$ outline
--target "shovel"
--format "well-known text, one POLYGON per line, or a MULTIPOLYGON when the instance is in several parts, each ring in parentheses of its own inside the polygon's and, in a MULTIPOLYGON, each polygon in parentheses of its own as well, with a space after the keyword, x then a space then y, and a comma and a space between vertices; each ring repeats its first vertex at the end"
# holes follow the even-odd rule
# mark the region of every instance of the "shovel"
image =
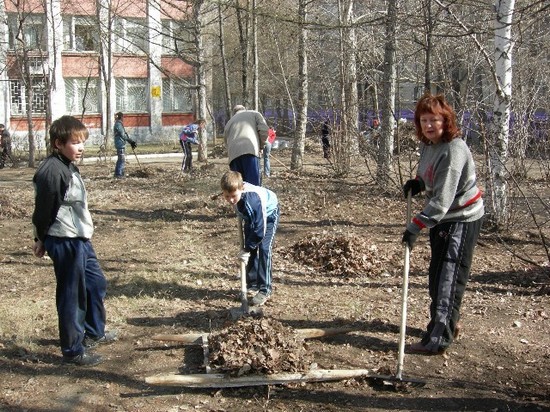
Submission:
MULTIPOLYGON (((407 384, 412 384, 416 386, 424 386, 426 382, 421 380, 410 378, 403 378, 404 354, 406 333, 407 311, 407 306, 408 286, 410 262, 410 247, 405 242, 404 249, 404 261, 402 287, 401 313, 400 334, 399 339, 398 354, 397 371, 395 376, 370 375, 367 377, 383 382, 384 385, 394 386, 398 386, 399 383, 407 384)), ((407 198, 406 225, 411 221, 411 193, 409 190, 407 198)))
MULTIPOLYGON (((246 268, 246 263, 241 260, 240 265, 240 270, 241 290, 240 294, 241 304, 241 308, 235 308, 231 309, 231 317, 236 320, 244 316, 253 315, 257 316, 261 316, 263 312, 261 308, 257 307, 249 308, 247 293, 246 268)), ((238 220, 238 224, 239 242, 241 249, 244 248, 243 221, 239 216, 238 220)))
POLYGON ((134 148, 132 146, 132 150, 137 162, 140 169, 141 171, 141 165, 140 163, 137 155, 134 148))

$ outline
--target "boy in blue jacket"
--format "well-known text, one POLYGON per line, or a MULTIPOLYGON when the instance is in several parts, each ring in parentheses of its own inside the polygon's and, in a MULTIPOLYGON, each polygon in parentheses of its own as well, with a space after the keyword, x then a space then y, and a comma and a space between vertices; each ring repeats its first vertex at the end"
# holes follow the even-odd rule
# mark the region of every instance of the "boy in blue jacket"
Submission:
POLYGON ((275 193, 263 187, 253 185, 243 181, 240 172, 228 171, 222 176, 221 185, 224 199, 235 207, 237 215, 243 219, 244 239, 244 248, 240 251, 239 258, 246 263, 246 270, 247 290, 258 292, 252 299, 252 306, 261 306, 268 300, 272 292, 272 247, 279 220, 280 211, 277 197, 275 193))
POLYGON ((35 189, 35 206, 32 218, 35 238, 33 249, 35 256, 42 257, 47 252, 53 263, 57 283, 56 290, 56 304, 58 313, 60 344, 64 363, 82 366, 96 365, 102 361, 101 356, 86 351, 100 343, 106 343, 116 340, 116 332, 105 332, 106 315, 104 305, 107 283, 90 240, 94 230, 88 206, 86 190, 78 169, 74 163, 81 159, 84 151, 84 144, 88 137, 88 131, 82 122, 71 116, 63 116, 52 123, 49 131, 52 154, 43 161, 34 176, 33 181, 35 189))

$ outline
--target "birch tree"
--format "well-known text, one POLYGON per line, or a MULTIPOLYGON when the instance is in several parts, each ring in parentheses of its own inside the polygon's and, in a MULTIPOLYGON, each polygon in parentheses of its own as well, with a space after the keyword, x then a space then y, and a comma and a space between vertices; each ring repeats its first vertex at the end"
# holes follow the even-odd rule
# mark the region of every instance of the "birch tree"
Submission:
POLYGON ((303 166, 303 158, 305 143, 307 121, 308 103, 309 102, 308 87, 309 76, 308 75, 308 56, 307 52, 308 32, 307 26, 308 14, 308 4, 309 0, 299 0, 298 10, 299 32, 298 54, 299 68, 298 104, 297 126, 295 133, 295 139, 291 161, 291 170, 301 170, 303 166))
POLYGON ((394 132, 396 127, 395 110, 396 80, 397 82, 396 65, 396 45, 397 15, 399 4, 399 0, 389 0, 388 4, 386 26, 386 37, 384 57, 383 80, 383 92, 381 102, 381 109, 382 119, 381 124, 382 128, 377 163, 377 182, 381 188, 388 188, 391 178, 391 162, 393 153, 394 137, 394 132))
MULTIPOLYGON (((193 27, 194 31, 193 34, 196 62, 195 68, 196 72, 197 96, 198 102, 197 118, 207 119, 207 115, 206 70, 207 63, 205 56, 205 48, 203 35, 203 31, 205 24, 205 17, 207 13, 206 7, 209 2, 202 0, 193 2, 193 11, 192 16, 195 23, 193 27)), ((199 133, 200 135, 200 142, 198 152, 198 161, 206 161, 208 152, 207 145, 207 136, 202 128, 199 133)))
POLYGON ((497 228, 506 223, 507 217, 507 194, 508 188, 506 166, 506 162, 508 155, 508 148, 510 113, 510 109, 512 93, 512 53, 514 45, 512 38, 512 22, 515 0, 496 0, 495 7, 496 14, 495 23, 494 57, 496 78, 499 85, 496 89, 493 114, 493 132, 492 136, 494 140, 489 151, 489 165, 491 189, 490 194, 490 209, 492 213, 494 223, 497 228))
POLYGON ((357 73, 356 59, 357 51, 356 35, 354 25, 354 0, 339 0, 338 4, 339 8, 338 12, 340 33, 339 39, 340 43, 340 99, 341 121, 338 135, 333 133, 333 144, 332 146, 335 171, 339 175, 345 175, 349 173, 351 161, 351 153, 359 135, 358 120, 358 106, 357 73))
POLYGON ((232 106, 231 91, 227 58, 226 54, 225 39, 224 22, 224 18, 220 2, 217 7, 218 7, 219 44, 220 52, 220 56, 223 75, 223 93, 225 100, 225 115, 228 120, 231 116, 231 110, 232 106))

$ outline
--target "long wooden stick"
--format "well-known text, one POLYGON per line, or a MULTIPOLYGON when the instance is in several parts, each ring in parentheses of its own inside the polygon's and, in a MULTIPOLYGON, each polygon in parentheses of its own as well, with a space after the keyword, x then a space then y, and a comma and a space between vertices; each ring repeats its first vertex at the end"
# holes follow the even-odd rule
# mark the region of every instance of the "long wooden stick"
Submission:
POLYGON ((175 386, 181 386, 199 388, 219 388, 272 385, 283 384, 295 382, 310 382, 331 381, 349 379, 369 375, 369 370, 363 369, 341 370, 330 370, 318 369, 303 373, 279 373, 268 375, 252 375, 237 377, 231 377, 224 374, 200 374, 182 375, 172 374, 146 377, 145 382, 152 385, 175 386))
POLYGON ((275 160, 280 164, 290 171, 291 171, 291 168, 285 164, 277 158, 270 153, 270 157, 275 160))
MULTIPOLYGON (((351 332, 358 329, 347 327, 343 327, 341 328, 326 328, 324 329, 316 328, 296 329, 295 331, 300 338, 307 339, 334 336, 334 335, 351 332)), ((152 340, 177 342, 189 345, 202 345, 204 333, 190 333, 188 334, 158 334, 151 337, 152 340)))

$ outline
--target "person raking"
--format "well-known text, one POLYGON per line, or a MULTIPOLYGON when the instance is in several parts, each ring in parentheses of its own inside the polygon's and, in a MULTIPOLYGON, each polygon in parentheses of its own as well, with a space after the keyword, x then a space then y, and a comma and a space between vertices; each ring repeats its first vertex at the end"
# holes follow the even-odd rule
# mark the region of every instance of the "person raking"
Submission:
POLYGON ((430 318, 426 331, 421 341, 407 347, 408 352, 431 355, 444 353, 458 335, 460 328, 460 310, 466 286, 470 273, 474 250, 481 228, 484 212, 484 205, 481 192, 477 185, 474 160, 470 151, 464 140, 460 138, 455 112, 441 95, 435 96, 427 94, 418 101, 415 111, 415 124, 417 136, 420 141, 420 156, 416 177, 407 181, 403 188, 405 197, 425 193, 425 202, 423 210, 417 214, 407 226, 402 239, 412 249, 421 230, 428 227, 431 252, 431 258, 428 271, 429 293, 431 301, 429 310, 430 318))

